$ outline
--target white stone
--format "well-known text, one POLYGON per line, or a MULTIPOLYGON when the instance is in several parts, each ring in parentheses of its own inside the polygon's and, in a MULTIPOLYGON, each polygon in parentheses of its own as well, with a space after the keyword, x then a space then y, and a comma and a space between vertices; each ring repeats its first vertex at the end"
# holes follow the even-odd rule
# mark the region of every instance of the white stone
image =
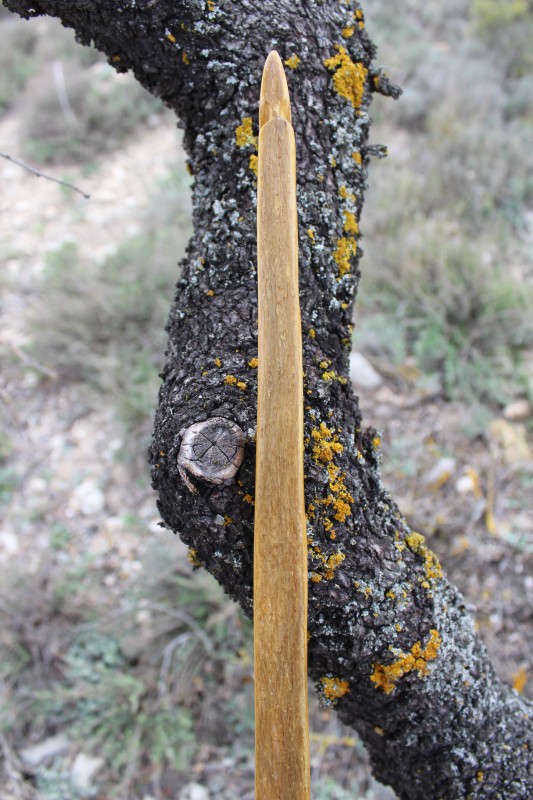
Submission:
POLYGON ((179 800, 209 800, 209 794, 207 789, 203 786, 193 782, 186 785, 181 791, 179 795, 179 800))
POLYGON ((105 762, 103 758, 99 757, 93 757, 83 753, 78 753, 73 763, 71 770, 71 778, 73 783, 81 790, 87 790, 91 788, 91 783, 93 778, 99 770, 103 767, 105 762))
POLYGON ((441 457, 427 473, 422 479, 422 484, 429 488, 437 489, 449 480, 455 472, 456 468, 456 462, 454 458, 446 457, 441 457))
POLYGON ((362 387, 366 389, 375 389, 382 384, 382 378, 367 359, 360 352, 352 352, 350 356, 349 374, 352 384, 356 387, 362 387))
POLYGON ((10 528, 6 528, 1 530, 0 531, 0 561, 7 560, 8 557, 13 555, 19 551, 20 547, 19 539, 14 530, 10 528))
POLYGON ((520 421, 528 419, 531 414, 531 406, 527 399, 519 399, 508 404, 503 411, 503 415, 507 420, 514 421, 520 421))
POLYGON ((44 762, 52 759, 67 752, 69 747, 69 742, 65 735, 61 734, 56 736, 50 737, 37 744, 26 748, 20 751, 20 755, 22 760, 27 766, 35 768, 44 762))
POLYGON ((460 477, 457 481, 455 485, 456 491, 460 494, 467 494, 475 491, 475 485, 472 475, 466 474, 460 477))
POLYGON ((70 504, 71 508, 78 511, 85 516, 90 516, 101 512, 105 505, 105 496, 94 480, 87 479, 74 489, 71 498, 70 504))

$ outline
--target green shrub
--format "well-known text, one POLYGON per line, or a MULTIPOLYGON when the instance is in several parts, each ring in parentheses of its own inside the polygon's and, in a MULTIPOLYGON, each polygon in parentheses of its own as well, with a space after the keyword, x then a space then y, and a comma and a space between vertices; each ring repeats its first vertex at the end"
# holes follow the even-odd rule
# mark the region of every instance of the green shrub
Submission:
POLYGON ((478 28, 482 31, 498 28, 511 22, 528 17, 531 13, 531 8, 529 0, 505 0, 505 3, 500 0, 473 0, 472 5, 472 14, 478 28))
POLYGON ((15 19, 4 20, 0 25, 0 114, 13 104, 19 97, 29 77, 36 71, 38 64, 35 54, 37 39, 35 30, 27 24, 22 25, 15 19))
POLYGON ((102 62, 96 63, 89 69, 85 69, 76 62, 58 62, 64 79, 67 102, 60 103, 60 94, 53 78, 52 66, 48 66, 39 83, 39 91, 34 91, 33 101, 28 108, 23 126, 24 148, 27 155, 37 161, 51 163, 86 162, 119 146, 136 128, 139 124, 155 114, 161 114, 164 110, 160 101, 153 97, 129 76, 116 74, 112 67, 102 62))

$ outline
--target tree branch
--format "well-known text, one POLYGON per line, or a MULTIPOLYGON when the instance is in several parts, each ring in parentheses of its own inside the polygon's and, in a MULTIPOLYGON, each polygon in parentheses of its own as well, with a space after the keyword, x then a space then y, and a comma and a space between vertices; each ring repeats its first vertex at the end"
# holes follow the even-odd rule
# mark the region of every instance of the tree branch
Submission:
POLYGON ((4 0, 4 5, 25 16, 49 13, 75 29, 79 42, 103 49, 117 70, 132 69, 141 83, 176 111, 183 126, 194 184, 194 232, 168 324, 169 341, 151 452, 153 481, 163 519, 191 547, 191 561, 208 569, 249 616, 252 611, 252 562, 256 392, 255 156, 260 72, 267 52, 277 48, 287 66, 297 144, 301 298, 305 373, 305 463, 309 550, 309 670, 324 700, 336 706, 342 720, 358 729, 369 751, 377 778, 392 785, 401 798, 461 798, 521 800, 533 795, 531 704, 497 679, 458 592, 449 583, 421 535, 411 530, 382 485, 379 473, 379 436, 371 429, 363 430, 358 405, 348 380, 352 306, 359 278, 360 237, 359 228, 369 157, 382 151, 368 144, 370 102, 374 90, 397 97, 398 91, 374 65, 374 49, 366 33, 362 11, 357 3, 281 2, 158 0, 141 5, 127 1, 4 0), (185 474, 178 461, 184 429, 216 416, 240 427, 246 438, 244 460, 230 485, 202 479, 205 469, 185 474))

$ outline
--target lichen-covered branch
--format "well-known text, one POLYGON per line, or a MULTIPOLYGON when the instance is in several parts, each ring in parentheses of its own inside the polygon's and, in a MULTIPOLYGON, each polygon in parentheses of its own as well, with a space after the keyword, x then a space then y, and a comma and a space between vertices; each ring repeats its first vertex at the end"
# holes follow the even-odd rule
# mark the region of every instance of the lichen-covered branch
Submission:
POLYGON ((309 668, 323 699, 336 707, 342 719, 359 731, 369 750, 377 778, 392 785, 401 799, 460 798, 522 800, 533 795, 532 706, 497 679, 458 592, 448 583, 437 560, 420 534, 411 530, 382 485, 379 473, 379 435, 364 427, 347 376, 353 303, 359 277, 360 221, 369 159, 384 149, 368 145, 370 100, 374 91, 396 96, 398 92, 374 65, 374 49, 366 33, 363 11, 357 2, 324 3, 317 0, 252 3, 247 0, 155 0, 143 4, 130 0, 97 0, 73 3, 69 0, 3 0, 6 6, 26 17, 46 12, 74 28, 79 41, 103 50, 117 69, 132 69, 140 82, 175 110, 183 127, 194 183, 194 231, 168 324, 169 342, 151 452, 153 478, 164 522, 189 545, 191 562, 206 567, 249 616, 252 611, 252 562, 257 350, 256 317, 255 220, 257 110, 261 70, 267 52, 276 48, 287 66, 297 144, 301 295, 305 375, 305 464, 309 551, 309 668), (225 471, 234 454, 231 437, 237 425, 244 438, 244 457, 235 475, 225 471), (187 428, 217 417, 217 437, 198 436, 205 428, 196 426, 183 445, 187 428))

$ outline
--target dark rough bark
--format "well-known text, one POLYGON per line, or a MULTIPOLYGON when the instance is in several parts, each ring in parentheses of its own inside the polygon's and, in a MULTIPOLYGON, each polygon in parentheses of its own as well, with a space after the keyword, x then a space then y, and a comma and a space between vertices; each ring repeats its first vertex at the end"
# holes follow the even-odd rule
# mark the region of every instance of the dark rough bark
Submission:
POLYGON ((309 520, 309 670, 325 700, 334 704, 343 720, 358 730, 369 749, 376 777, 392 786, 401 798, 492 798, 523 800, 533 795, 532 705, 497 679, 458 592, 450 585, 420 535, 412 532, 379 481, 379 439, 374 431, 362 428, 357 402, 346 379, 353 300, 359 277, 358 227, 369 157, 380 150, 367 145, 371 92, 398 93, 373 65, 374 49, 366 33, 358 3, 276 2, 165 0, 137 3, 133 0, 4 0, 4 5, 24 16, 51 14, 75 29, 79 41, 104 51, 118 70, 132 69, 140 82, 176 111, 182 125, 194 179, 194 230, 168 326, 169 343, 151 454, 153 477, 164 521, 191 547, 191 560, 206 567, 250 616, 251 612, 256 374, 255 179, 253 168, 260 76, 266 54, 275 47, 286 61, 298 150, 301 293, 304 344, 306 431, 306 498, 309 520), (177 469, 181 429, 216 415, 236 422, 247 436, 244 460, 233 484, 220 486, 190 479, 198 494, 189 491, 177 469))

